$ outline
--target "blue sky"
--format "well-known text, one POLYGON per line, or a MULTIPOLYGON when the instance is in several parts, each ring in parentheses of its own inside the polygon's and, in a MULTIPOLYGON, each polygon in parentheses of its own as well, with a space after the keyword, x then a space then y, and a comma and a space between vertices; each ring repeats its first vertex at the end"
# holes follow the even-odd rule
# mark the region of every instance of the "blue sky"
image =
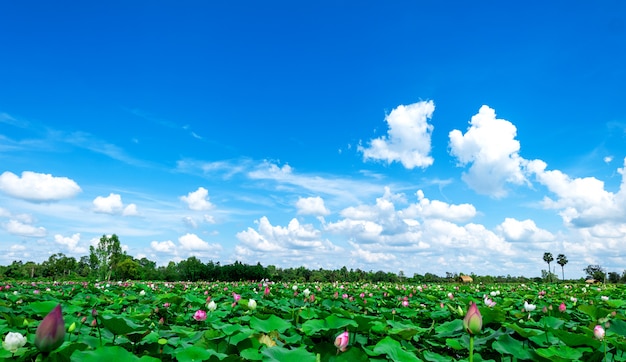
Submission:
POLYGON ((130 255, 149 258, 162 265, 194 255, 205 261, 260 263, 279 267, 340 268, 443 275, 447 272, 536 276, 544 269, 543 252, 567 254, 566 277, 583 277, 582 269, 590 263, 621 273, 626 267, 626 165, 626 5, 619 1, 595 2, 454 3, 440 2, 252 2, 8 2, 0 6, 0 260, 2 266, 17 260, 41 262, 57 251, 80 258, 101 235, 116 233, 130 255))

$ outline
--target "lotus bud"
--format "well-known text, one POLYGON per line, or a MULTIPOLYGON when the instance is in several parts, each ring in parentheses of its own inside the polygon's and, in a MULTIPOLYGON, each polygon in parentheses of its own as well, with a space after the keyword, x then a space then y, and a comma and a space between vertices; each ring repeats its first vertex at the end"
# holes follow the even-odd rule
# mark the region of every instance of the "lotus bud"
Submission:
POLYGON ((346 330, 337 336, 334 343, 338 350, 339 351, 343 352, 347 349, 349 341, 349 334, 346 330))
POLYGON ((69 326, 68 331, 70 333, 74 331, 76 327, 76 322, 74 322, 69 326))
POLYGON ((49 352, 54 350, 63 344, 65 335, 65 324, 63 318, 60 303, 44 318, 37 328, 35 336, 35 344, 38 349, 43 352, 49 352))
POLYGON ((257 305, 256 301, 254 299, 250 299, 248 303, 248 307, 251 311, 252 310, 256 309, 257 305))
POLYGON ((464 328, 468 333, 473 334, 477 334, 481 331, 483 322, 482 317, 475 302, 472 302, 468 310, 468 311, 463 320, 463 324, 464 328))
POLYGON ((212 312, 213 311, 215 311, 217 307, 216 303, 212 300, 207 304, 207 309, 212 312))

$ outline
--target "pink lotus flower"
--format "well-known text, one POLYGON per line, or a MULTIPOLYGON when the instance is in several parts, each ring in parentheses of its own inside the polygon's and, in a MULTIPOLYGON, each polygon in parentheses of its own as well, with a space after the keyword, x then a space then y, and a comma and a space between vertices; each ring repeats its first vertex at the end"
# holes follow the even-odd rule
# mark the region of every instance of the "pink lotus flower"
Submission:
POLYGON ((561 312, 565 312, 566 310, 566 305, 563 303, 562 302, 559 306, 559 311, 561 312))
POLYGON ((205 311, 203 310, 198 310, 194 313, 193 318, 197 321, 205 321, 207 317, 207 315, 205 311))
POLYGON ((65 335, 65 326, 62 314, 61 305, 59 304, 44 318, 37 328, 35 336, 35 344, 38 349, 43 352, 49 352, 54 350, 63 344, 65 335))
POLYGON ((338 350, 338 351, 343 352, 347 349, 349 342, 349 332, 345 331, 343 332, 337 336, 334 343, 338 350))
POLYGON ((594 328, 593 333, 595 338, 602 341, 605 335, 605 331, 603 327, 599 325, 596 325, 594 328))

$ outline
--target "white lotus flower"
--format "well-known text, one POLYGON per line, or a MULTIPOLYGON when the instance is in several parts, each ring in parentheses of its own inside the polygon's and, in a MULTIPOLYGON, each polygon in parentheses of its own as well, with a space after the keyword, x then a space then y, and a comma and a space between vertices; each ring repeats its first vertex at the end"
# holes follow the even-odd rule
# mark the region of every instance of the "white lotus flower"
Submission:
POLYGON ((12 353, 16 352, 18 348, 23 347, 26 343, 26 338, 19 333, 15 332, 9 332, 5 337, 5 339, 2 344, 4 349, 12 353))

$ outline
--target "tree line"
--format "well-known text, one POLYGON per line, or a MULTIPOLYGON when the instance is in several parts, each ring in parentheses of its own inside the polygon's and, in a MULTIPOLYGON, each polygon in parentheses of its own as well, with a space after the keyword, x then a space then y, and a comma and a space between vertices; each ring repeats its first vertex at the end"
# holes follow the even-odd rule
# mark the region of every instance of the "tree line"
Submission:
MULTIPOLYGON (((205 263, 193 255, 178 262, 171 261, 166 265, 157 267, 156 263, 144 257, 139 259, 129 255, 122 249, 118 236, 114 234, 110 236, 103 235, 96 246, 90 246, 89 254, 78 259, 61 253, 54 254, 42 263, 14 261, 9 265, 0 267, 0 279, 36 280, 40 279, 57 280, 130 280, 177 281, 232 281, 269 279, 273 281, 330 282, 340 281, 347 282, 401 282, 434 283, 457 282, 462 274, 446 272, 446 276, 439 276, 431 273, 417 274, 407 278, 401 270, 398 274, 390 272, 343 268, 332 270, 321 269, 313 270, 304 267, 290 268, 281 268, 273 265, 263 266, 259 263, 250 265, 237 261, 231 264, 223 265, 212 260, 205 263)), ((481 276, 470 274, 474 282, 493 283, 515 283, 552 281, 553 274, 542 271, 542 278, 528 278, 521 276, 481 276)), ((607 276, 599 265, 591 265, 585 269, 588 278, 604 281, 607 276)), ((608 282, 626 282, 626 270, 622 275, 613 272, 608 274, 608 282)), ((568 259, 561 253, 557 258, 557 262, 561 267, 564 280, 564 267, 568 259)), ((554 259, 550 253, 545 253, 544 259, 549 265, 554 259)))

